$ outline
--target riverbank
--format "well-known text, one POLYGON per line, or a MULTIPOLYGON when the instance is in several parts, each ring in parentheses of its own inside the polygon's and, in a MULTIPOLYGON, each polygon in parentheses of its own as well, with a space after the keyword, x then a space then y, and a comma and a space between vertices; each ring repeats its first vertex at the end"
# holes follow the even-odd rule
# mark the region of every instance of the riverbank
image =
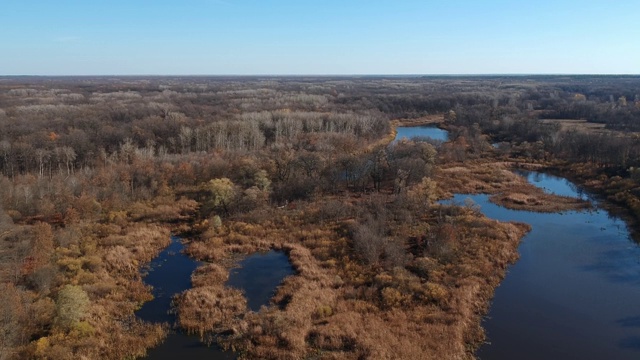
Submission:
POLYGON ((413 127, 417 126, 434 125, 432 126, 443 124, 445 121, 445 114, 434 114, 415 118, 407 118, 395 119, 391 122, 393 127, 413 127))
POLYGON ((628 225, 632 236, 636 242, 640 242, 640 188, 635 180, 629 177, 629 174, 624 174, 629 170, 625 169, 617 169, 619 170, 598 167, 580 163, 571 164, 562 162, 559 162, 545 167, 545 171, 564 177, 584 188, 601 200, 599 205, 614 214, 623 218, 628 225))
POLYGON ((187 330, 201 335, 205 341, 217 341, 226 348, 236 350, 240 358, 295 359, 314 355, 323 358, 350 359, 364 356, 379 359, 410 358, 435 359, 472 358, 474 348, 482 342, 481 315, 485 312, 494 289, 503 277, 507 265, 516 261, 519 240, 529 228, 525 225, 494 222, 470 208, 434 204, 424 222, 412 224, 394 220, 389 230, 411 248, 400 266, 366 265, 353 250, 349 232, 355 223, 352 217, 318 219, 319 208, 329 203, 297 203, 297 209, 282 209, 261 217, 254 213, 250 219, 227 221, 219 229, 210 228, 189 245, 188 252, 199 259, 223 261, 239 253, 250 253, 257 250, 278 249, 287 252, 296 273, 285 280, 273 299, 271 306, 258 312, 246 311, 240 293, 224 287, 229 268, 208 264, 193 275, 193 287, 178 299, 179 322, 187 330), (434 243, 423 236, 426 224, 440 234, 434 243), (438 225, 438 216, 447 213, 447 224, 438 225))
MULTIPOLYGON (((521 258, 509 271, 508 275, 497 290, 488 316, 484 323, 488 336, 488 343, 480 348, 478 356, 486 360, 562 358, 571 353, 572 358, 589 359, 615 358, 620 359, 637 359, 639 350, 628 343, 636 335, 636 328, 628 326, 628 321, 635 317, 638 298, 637 283, 640 271, 637 259, 640 254, 640 248, 631 242, 624 222, 600 207, 586 211, 567 211, 560 213, 542 213, 509 210, 489 202, 488 195, 461 195, 454 197, 458 201, 470 198, 486 216, 502 221, 521 221, 532 225, 532 230, 523 241, 519 250, 521 258)), ((589 197, 564 179, 538 172, 523 174, 535 184, 576 197, 589 197)))
MULTIPOLYGON (((311 356, 340 359, 367 357, 385 359, 403 358, 446 359, 473 358, 475 349, 485 340, 480 318, 486 313, 495 288, 504 277, 507 266, 517 261, 519 241, 529 229, 528 225, 495 222, 481 215, 474 206, 426 205, 418 199, 385 191, 367 196, 327 196, 275 210, 264 209, 218 222, 202 220, 193 227, 201 232, 188 246, 188 253, 198 259, 224 265, 207 265, 193 274, 193 287, 177 299, 179 322, 188 331, 200 335, 205 342, 215 341, 226 348, 236 350, 240 358, 293 359, 311 356), (284 250, 288 255, 297 274, 285 280, 268 307, 258 312, 247 311, 242 295, 224 286, 233 260, 239 254, 248 254, 269 249, 284 250), (359 248, 358 232, 374 230, 378 225, 360 225, 370 216, 383 217, 387 243, 377 250, 359 248), (362 251, 379 251, 377 258, 363 259, 362 251)), ((463 185, 475 184, 475 190, 499 190, 504 193, 516 184, 531 196, 536 187, 526 187, 526 181, 512 173, 506 164, 492 176, 483 173, 487 163, 460 164, 473 165, 468 172, 440 165, 435 174, 448 174, 440 179, 439 193, 461 190, 463 185)), ((557 198, 541 193, 534 193, 547 206, 557 198)), ((365 241, 371 245, 376 235, 370 233, 365 241)), ((418 194, 417 188, 406 193, 418 194)))
POLYGON ((531 169, 540 168, 542 165, 499 161, 487 158, 460 163, 447 163, 441 165, 436 173, 435 178, 441 185, 446 197, 451 197, 454 193, 477 194, 490 194, 492 202, 510 209, 540 212, 558 212, 571 210, 584 209, 591 207, 588 201, 573 197, 553 195, 545 192, 541 189, 534 186, 521 176, 517 175, 513 170, 522 169, 531 169))
MULTIPOLYGON (((367 195, 359 194, 327 195, 276 209, 265 207, 223 219, 213 219, 202 213, 192 227, 195 235, 187 246, 187 253, 198 260, 216 262, 197 269, 192 278, 193 287, 180 295, 176 301, 179 324, 190 333, 198 334, 205 343, 216 342, 227 349, 234 350, 240 358, 291 359, 311 356, 340 359, 367 357, 384 359, 401 358, 446 359, 473 358, 475 349, 485 340, 480 321, 487 310, 495 288, 504 277, 506 268, 517 260, 520 240, 530 228, 525 224, 496 222, 485 217, 471 204, 456 206, 424 203, 424 191, 430 191, 427 181, 398 194, 387 190, 367 195), (240 256, 271 249, 284 251, 289 257, 295 271, 278 289, 270 305, 256 312, 247 309, 245 296, 225 285, 235 258, 240 256), (362 243, 360 232, 368 234, 362 243)), ((463 163, 441 163, 435 170, 434 183, 440 195, 455 192, 484 192, 502 195, 497 201, 538 211, 556 211, 560 203, 563 210, 585 205, 579 202, 539 192, 511 170, 512 164, 483 161, 468 161, 463 163), (526 196, 524 204, 519 204, 520 196, 526 196)))
POLYGON ((329 359, 374 358, 471 359, 475 350, 485 338, 480 321, 486 312, 494 290, 504 276, 507 266, 516 261, 519 241, 529 229, 528 225, 498 222, 485 218, 473 207, 442 205, 422 201, 422 191, 430 191, 421 184, 399 194, 385 188, 380 193, 364 194, 327 195, 308 201, 300 201, 278 209, 264 208, 230 218, 213 221, 203 214, 192 228, 198 233, 187 246, 188 254, 199 260, 214 262, 197 270, 192 279, 193 286, 177 299, 179 324, 188 331, 200 335, 205 342, 215 341, 224 347, 236 351, 240 358, 294 359, 312 356, 329 359), (287 253, 295 271, 278 289, 269 306, 257 312, 247 310, 241 294, 224 286, 235 257, 269 249, 281 250, 287 253))

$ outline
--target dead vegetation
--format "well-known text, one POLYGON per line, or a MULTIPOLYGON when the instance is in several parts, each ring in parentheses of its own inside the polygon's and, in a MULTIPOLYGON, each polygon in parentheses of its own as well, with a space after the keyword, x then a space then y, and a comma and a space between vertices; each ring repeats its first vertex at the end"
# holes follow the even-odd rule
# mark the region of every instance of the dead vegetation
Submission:
POLYGON ((422 220, 413 222, 401 217, 409 203, 391 195, 377 195, 371 198, 357 200, 332 198, 324 201, 298 203, 295 209, 283 209, 226 220, 219 226, 200 224, 205 231, 188 245, 188 253, 199 259, 227 263, 237 255, 273 248, 287 252, 296 273, 285 280, 272 300, 272 305, 256 313, 248 311, 238 293, 223 287, 229 271, 219 265, 207 264, 193 274, 193 288, 176 298, 180 324, 190 332, 200 334, 205 341, 218 341, 223 347, 237 351, 241 358, 282 359, 316 358, 321 359, 395 359, 399 358, 442 359, 473 358, 473 349, 484 340, 479 318, 486 310, 494 288, 503 277, 507 265, 516 260, 519 240, 528 229, 526 225, 501 223, 487 219, 472 209, 433 204, 426 213, 416 213, 422 220), (370 218, 362 213, 378 214, 377 219, 388 225, 382 233, 384 244, 397 244, 402 254, 392 256, 396 245, 384 245, 372 259, 355 250, 357 239, 352 232, 356 223, 370 218), (333 218, 321 215, 325 206, 345 208, 339 216, 333 218))
POLYGON ((485 160, 468 161, 463 164, 448 164, 442 166, 436 176, 443 185, 443 189, 450 195, 456 193, 476 194, 480 193, 493 195, 489 199, 495 203, 510 209, 540 212, 557 212, 587 208, 591 206, 589 202, 576 198, 554 195, 546 193, 541 189, 527 182, 525 178, 514 173, 514 169, 521 168, 533 169, 542 167, 542 164, 521 164, 510 162, 501 162, 489 159, 485 160))
POLYGON ((404 127, 411 126, 434 125, 441 124, 445 122, 445 115, 441 113, 427 115, 414 118, 404 118, 393 120, 392 125, 393 127, 400 126, 404 127))
MULTIPOLYGON (((492 200, 508 207, 534 211, 555 211, 583 207, 584 203, 545 194, 511 172, 513 164, 495 160, 549 163, 555 156, 578 164, 570 168, 582 181, 640 217, 638 147, 634 137, 584 135, 538 119, 537 113, 553 118, 592 118, 612 129, 636 130, 639 105, 616 93, 617 103, 611 102, 611 89, 636 89, 634 78, 623 84, 614 79, 600 79, 587 103, 565 90, 566 78, 544 77, 524 82, 519 78, 446 79, 244 78, 226 80, 196 77, 180 79, 8 79, 0 92, 0 174, 0 252, 2 340, 0 358, 95 358, 116 359, 138 357, 163 338, 165 328, 136 321, 133 311, 151 296, 138 271, 170 241, 163 223, 195 236, 187 248, 192 257, 211 262, 194 273, 193 288, 177 298, 179 321, 189 331, 233 349, 243 358, 278 359, 468 359, 483 338, 480 319, 508 264, 516 260, 518 241, 528 228, 524 225, 499 223, 482 217, 474 208, 439 205, 433 201, 455 192, 492 194, 492 200), (285 280, 269 307, 250 313, 241 294, 224 286, 233 259, 268 248, 286 251, 297 273, 285 280), (430 145, 408 141, 386 146, 395 137, 394 126, 437 124, 450 130, 451 142, 430 145), (208 193, 215 189, 218 198, 212 201, 208 193), (503 144, 492 149, 490 141, 503 144)), ((595 85, 588 78, 570 81, 586 91, 595 85)))
POLYGON ((561 131, 579 131, 593 133, 601 133, 610 132, 611 130, 606 129, 606 124, 602 123, 597 123, 589 122, 586 120, 564 119, 545 119, 540 122, 546 124, 559 125, 561 131))
POLYGON ((139 266, 151 260, 169 241, 168 231, 155 225, 129 224, 122 226, 107 223, 99 224, 79 223, 60 232, 56 238, 55 260, 58 271, 45 288, 45 278, 41 278, 41 292, 30 295, 40 299, 29 305, 20 305, 40 319, 33 329, 39 340, 24 345, 15 352, 14 357, 40 359, 70 359, 85 358, 118 359, 133 355, 142 357, 148 348, 156 345, 164 338, 166 329, 162 325, 144 323, 135 318, 134 311, 145 301, 151 298, 150 290, 143 284, 139 271, 139 266), (44 304, 55 304, 55 308, 48 310, 44 304), (49 322, 54 325, 50 327, 39 328, 49 322))

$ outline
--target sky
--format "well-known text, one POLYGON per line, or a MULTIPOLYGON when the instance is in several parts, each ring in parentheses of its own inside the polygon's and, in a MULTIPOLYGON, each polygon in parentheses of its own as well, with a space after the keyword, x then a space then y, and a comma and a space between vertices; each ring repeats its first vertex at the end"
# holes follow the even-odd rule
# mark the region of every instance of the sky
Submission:
POLYGON ((235 0, 0 0, 0 75, 348 75, 373 74, 640 74, 640 0, 531 0, 527 1, 485 0, 235 0))

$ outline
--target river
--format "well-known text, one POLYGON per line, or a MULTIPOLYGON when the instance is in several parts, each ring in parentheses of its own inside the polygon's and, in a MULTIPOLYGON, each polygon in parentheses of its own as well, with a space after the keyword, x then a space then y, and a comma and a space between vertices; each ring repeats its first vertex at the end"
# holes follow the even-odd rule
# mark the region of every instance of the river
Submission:
MULTIPOLYGON (((486 195, 457 195, 454 199, 461 202, 468 197, 481 207, 482 212, 488 217, 503 221, 518 221, 530 224, 533 230, 524 237, 519 248, 520 258, 516 264, 510 267, 503 283, 498 287, 489 313, 483 324, 488 336, 488 343, 480 348, 477 355, 482 360, 513 359, 640 359, 640 249, 631 239, 625 222, 602 209, 548 214, 509 210, 491 203, 486 195)), ((539 173, 520 173, 526 176, 532 184, 541 186, 547 191, 578 197, 587 196, 565 179, 539 173)))
MULTIPOLYGON (((531 224, 532 230, 523 238, 519 247, 520 259, 509 268, 505 279, 497 289, 488 315, 483 322, 489 341, 479 349, 476 355, 483 360, 542 359, 640 359, 640 248, 631 238, 625 222, 597 206, 597 202, 578 187, 565 179, 542 173, 519 171, 519 175, 526 177, 530 183, 550 193, 593 200, 596 209, 555 213, 539 213, 510 210, 490 202, 488 195, 472 195, 456 194, 453 200, 462 204, 466 198, 472 199, 486 216, 502 221, 517 221, 531 224)), ((416 136, 430 136, 418 128, 397 128, 416 136)))
MULTIPOLYGON (((170 245, 166 248, 151 262, 148 272, 144 278, 145 283, 153 286, 154 299, 144 304, 136 313, 138 317, 146 321, 158 323, 164 322, 173 325, 175 321, 175 315, 170 313, 172 297, 191 287, 191 274, 201 264, 182 253, 183 245, 178 237, 172 237, 170 245)), ((257 253, 249 256, 239 262, 238 267, 231 271, 227 285, 244 290, 250 310, 257 311, 262 305, 267 305, 276 288, 286 276, 293 274, 293 270, 286 255, 281 252, 272 251, 265 253, 257 253)), ((215 346, 208 347, 200 342, 198 337, 189 335, 181 331, 172 331, 163 343, 149 351, 145 359, 154 360, 166 360, 179 358, 194 359, 207 359, 218 360, 235 359, 233 352, 226 352, 215 346)))
MULTIPOLYGON (((542 359, 640 359, 640 248, 631 239, 625 222, 601 209, 552 213, 539 213, 510 210, 490 202, 487 195, 472 195, 456 194, 453 200, 462 204, 466 198, 472 199, 486 216, 503 221, 518 221, 530 224, 533 228, 523 239, 519 247, 520 260, 508 269, 507 277, 497 289, 488 315, 483 323, 489 342, 480 348, 476 356, 483 360, 542 359)), ((166 314, 172 295, 190 287, 190 274, 198 264, 181 253, 182 245, 173 237, 172 244, 155 259, 144 281, 154 286, 155 299, 144 306, 138 313, 141 318, 152 321, 173 322, 173 315, 166 314)), ((250 308, 255 311, 269 299, 275 286, 290 273, 290 265, 275 252, 248 257, 238 270, 232 271, 229 283, 246 290, 250 308), (274 275, 273 281, 255 278, 269 273, 274 275), (273 270, 264 269, 265 264, 274 264, 273 270), (253 296, 261 296, 261 300, 252 301, 253 296), (272 290, 254 291, 261 288, 272 290)), ((196 359, 231 359, 233 354, 202 346, 197 339, 178 332, 173 334, 159 347, 149 352, 149 359, 168 359, 180 356, 196 359)), ((533 184, 549 192, 570 196, 589 198, 579 188, 564 179, 537 172, 518 172, 533 184)), ((433 127, 419 129, 399 128, 397 140, 402 137, 427 136, 433 127)))

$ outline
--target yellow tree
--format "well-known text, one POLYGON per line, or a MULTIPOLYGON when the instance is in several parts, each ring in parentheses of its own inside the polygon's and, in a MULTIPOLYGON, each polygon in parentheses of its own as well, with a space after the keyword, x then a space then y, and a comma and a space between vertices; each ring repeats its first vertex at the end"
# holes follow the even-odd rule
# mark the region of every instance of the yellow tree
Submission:
POLYGON ((208 189, 212 196, 212 205, 223 210, 225 214, 229 215, 229 208, 231 204, 237 196, 237 189, 234 183, 230 179, 226 178, 220 178, 216 179, 212 179, 208 184, 208 189))
POLYGON ((408 198, 415 202, 418 207, 424 210, 428 209, 438 198, 438 187, 436 182, 428 177, 424 177, 421 182, 412 187, 408 192, 408 198))
POLYGON ((80 286, 74 285, 65 285, 59 292, 56 302, 56 312, 57 310, 56 324, 62 328, 67 330, 71 329, 79 323, 86 314, 90 301, 88 295, 80 286))

